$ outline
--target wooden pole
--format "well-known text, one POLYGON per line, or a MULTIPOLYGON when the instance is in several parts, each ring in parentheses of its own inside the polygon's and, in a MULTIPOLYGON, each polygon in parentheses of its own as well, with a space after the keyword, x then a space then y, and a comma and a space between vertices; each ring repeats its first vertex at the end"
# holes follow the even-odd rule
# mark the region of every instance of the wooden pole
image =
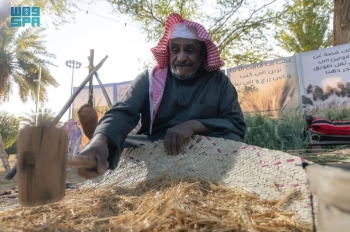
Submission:
MULTIPOLYGON (((93 76, 92 76, 89 82, 89 95, 88 102, 92 107, 93 105, 93 101, 92 103, 93 97, 93 76)), ((90 49, 90 56, 88 57, 89 59, 89 70, 88 68, 89 73, 93 70, 94 56, 94 50, 92 49, 90 49)))
POLYGON ((333 46, 335 46, 350 43, 350 1, 348 0, 334 0, 334 10, 333 31, 333 46))
POLYGON ((96 79, 98 82, 101 88, 106 100, 109 107, 109 108, 113 108, 111 107, 113 106, 108 95, 104 86, 99 77, 97 72, 95 72, 95 75, 96 79))
POLYGON ((35 118, 35 126, 38 126, 38 108, 39 102, 40 92, 41 76, 42 68, 40 65, 39 70, 39 76, 37 80, 38 84, 37 85, 36 102, 35 118))

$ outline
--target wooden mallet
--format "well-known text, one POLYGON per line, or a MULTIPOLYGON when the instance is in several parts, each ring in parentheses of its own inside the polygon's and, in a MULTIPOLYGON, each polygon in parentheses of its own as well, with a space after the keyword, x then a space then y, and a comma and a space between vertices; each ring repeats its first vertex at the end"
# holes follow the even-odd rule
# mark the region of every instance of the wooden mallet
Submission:
POLYGON ((66 185, 66 179, 67 167, 84 168, 93 168, 97 166, 97 160, 77 155, 68 155, 68 137, 67 133, 64 129, 60 129, 55 126, 70 106, 78 94, 84 87, 97 70, 103 65, 108 56, 106 56, 89 74, 73 94, 60 112, 52 122, 46 122, 37 127, 29 126, 24 127, 19 133, 18 140, 18 155, 17 172, 18 192, 19 202, 21 206, 29 207, 41 205, 58 201, 65 197, 66 185))

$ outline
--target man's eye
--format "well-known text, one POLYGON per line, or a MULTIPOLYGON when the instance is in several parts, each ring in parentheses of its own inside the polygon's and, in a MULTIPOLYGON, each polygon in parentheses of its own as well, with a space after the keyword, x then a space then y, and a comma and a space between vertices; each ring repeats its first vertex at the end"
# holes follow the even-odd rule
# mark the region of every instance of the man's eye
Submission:
POLYGON ((189 47, 190 48, 186 48, 186 52, 189 53, 194 53, 195 52, 195 48, 189 47))
POLYGON ((172 48, 171 51, 175 53, 179 52, 179 49, 175 48, 172 48))

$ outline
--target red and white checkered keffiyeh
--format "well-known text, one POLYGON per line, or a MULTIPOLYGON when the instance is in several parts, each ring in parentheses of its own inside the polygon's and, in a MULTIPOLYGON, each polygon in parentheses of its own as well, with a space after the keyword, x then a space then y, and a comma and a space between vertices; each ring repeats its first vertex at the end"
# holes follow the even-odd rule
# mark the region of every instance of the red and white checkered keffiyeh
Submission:
POLYGON ((175 24, 179 23, 183 23, 189 26, 196 27, 198 36, 204 40, 207 48, 207 59, 204 64, 204 68, 208 71, 212 71, 220 69, 224 64, 220 57, 219 51, 215 45, 212 41, 208 33, 205 28, 201 25, 197 23, 183 19, 180 15, 176 13, 171 13, 168 17, 165 24, 165 34, 156 47, 152 48, 151 51, 153 54, 157 63, 158 64, 149 71, 149 84, 150 82, 149 91, 151 119, 150 132, 151 134, 152 130, 152 125, 156 114, 160 105, 164 90, 167 75, 168 67, 168 44, 170 28, 175 24))

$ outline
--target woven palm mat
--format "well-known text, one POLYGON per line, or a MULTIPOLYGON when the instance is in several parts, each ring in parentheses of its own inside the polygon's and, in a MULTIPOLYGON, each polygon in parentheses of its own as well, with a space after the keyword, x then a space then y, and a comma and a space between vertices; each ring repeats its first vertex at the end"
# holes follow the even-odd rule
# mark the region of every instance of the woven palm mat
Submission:
POLYGON ((134 149, 125 149, 120 160, 117 168, 109 174, 104 176, 98 183, 91 181, 86 183, 85 186, 94 187, 104 187, 116 182, 119 186, 130 186, 141 182, 145 180, 154 179, 164 175, 179 177, 183 176, 218 181, 229 187, 240 187, 252 193, 257 194, 260 198, 269 200, 280 199, 294 191, 295 199, 284 206, 286 210, 293 210, 296 214, 296 219, 311 223, 312 220, 309 193, 307 189, 307 179, 306 174, 301 165, 304 159, 283 152, 266 149, 254 146, 250 146, 243 143, 218 138, 199 136, 194 136, 184 143, 184 152, 176 156, 170 156, 165 154, 162 141, 158 141, 148 145, 134 149))

